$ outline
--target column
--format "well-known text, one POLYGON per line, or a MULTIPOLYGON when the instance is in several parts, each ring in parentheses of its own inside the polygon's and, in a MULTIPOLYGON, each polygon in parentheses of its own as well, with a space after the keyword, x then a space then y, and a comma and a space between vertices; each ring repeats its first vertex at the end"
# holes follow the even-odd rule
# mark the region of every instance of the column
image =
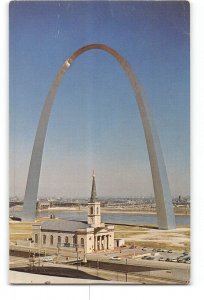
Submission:
POLYGON ((97 251, 97 236, 94 236, 94 251, 97 251))
POLYGON ((106 236, 107 242, 107 249, 109 249, 109 235, 106 236))
POLYGON ((102 238, 103 237, 99 236, 99 250, 103 249, 102 248, 102 238))
POLYGON ((105 234, 104 237, 104 250, 107 250, 107 239, 105 234))
POLYGON ((105 239, 105 235, 102 236, 103 246, 103 250, 106 250, 106 244, 105 239))
POLYGON ((100 236, 97 236, 97 249, 99 252, 100 248, 100 236))

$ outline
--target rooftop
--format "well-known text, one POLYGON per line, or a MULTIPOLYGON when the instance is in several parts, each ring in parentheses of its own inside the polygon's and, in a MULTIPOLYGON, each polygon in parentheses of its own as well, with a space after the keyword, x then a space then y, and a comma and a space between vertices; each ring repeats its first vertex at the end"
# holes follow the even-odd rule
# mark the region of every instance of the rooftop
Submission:
POLYGON ((55 220, 51 220, 43 222, 41 225, 42 230, 62 231, 76 231, 80 229, 85 229, 90 227, 89 225, 83 222, 73 221, 63 220, 59 220, 53 219, 55 220))

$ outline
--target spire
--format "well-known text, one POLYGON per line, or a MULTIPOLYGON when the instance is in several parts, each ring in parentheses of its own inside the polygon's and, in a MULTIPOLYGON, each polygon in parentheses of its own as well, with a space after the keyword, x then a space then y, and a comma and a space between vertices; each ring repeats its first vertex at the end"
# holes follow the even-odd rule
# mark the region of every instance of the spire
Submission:
POLYGON ((93 172, 92 179, 93 177, 92 182, 92 188, 90 202, 95 202, 96 200, 96 187, 95 178, 94 169, 93 172))

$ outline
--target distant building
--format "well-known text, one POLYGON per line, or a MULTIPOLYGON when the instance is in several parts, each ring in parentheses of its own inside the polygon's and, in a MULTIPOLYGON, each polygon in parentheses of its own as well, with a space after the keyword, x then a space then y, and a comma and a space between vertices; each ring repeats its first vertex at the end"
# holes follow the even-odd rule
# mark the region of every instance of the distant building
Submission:
POLYGON ((114 246, 117 247, 121 247, 125 245, 125 240, 122 238, 115 238, 114 241, 114 246))
POLYGON ((41 223, 33 225, 32 237, 35 245, 36 245, 48 248, 57 248, 62 247, 73 248, 78 249, 83 248, 86 253, 91 253, 95 251, 105 251, 109 249, 114 249, 114 225, 106 225, 101 222, 100 202, 96 202, 96 190, 95 175, 93 174, 91 197, 88 203, 88 222, 69 221, 57 219, 45 221, 41 223))
POLYGON ((42 199, 37 202, 37 206, 36 209, 38 210, 42 210, 49 209, 51 206, 51 202, 47 199, 42 199))

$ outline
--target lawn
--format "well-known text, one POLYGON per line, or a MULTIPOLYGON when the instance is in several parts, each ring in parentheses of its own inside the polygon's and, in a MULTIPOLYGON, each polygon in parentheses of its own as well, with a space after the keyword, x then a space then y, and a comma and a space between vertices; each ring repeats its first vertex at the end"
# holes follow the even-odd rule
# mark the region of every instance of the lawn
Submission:
POLYGON ((20 239, 24 239, 32 237, 32 224, 34 223, 28 222, 10 222, 9 225, 10 241, 15 241, 20 239))

